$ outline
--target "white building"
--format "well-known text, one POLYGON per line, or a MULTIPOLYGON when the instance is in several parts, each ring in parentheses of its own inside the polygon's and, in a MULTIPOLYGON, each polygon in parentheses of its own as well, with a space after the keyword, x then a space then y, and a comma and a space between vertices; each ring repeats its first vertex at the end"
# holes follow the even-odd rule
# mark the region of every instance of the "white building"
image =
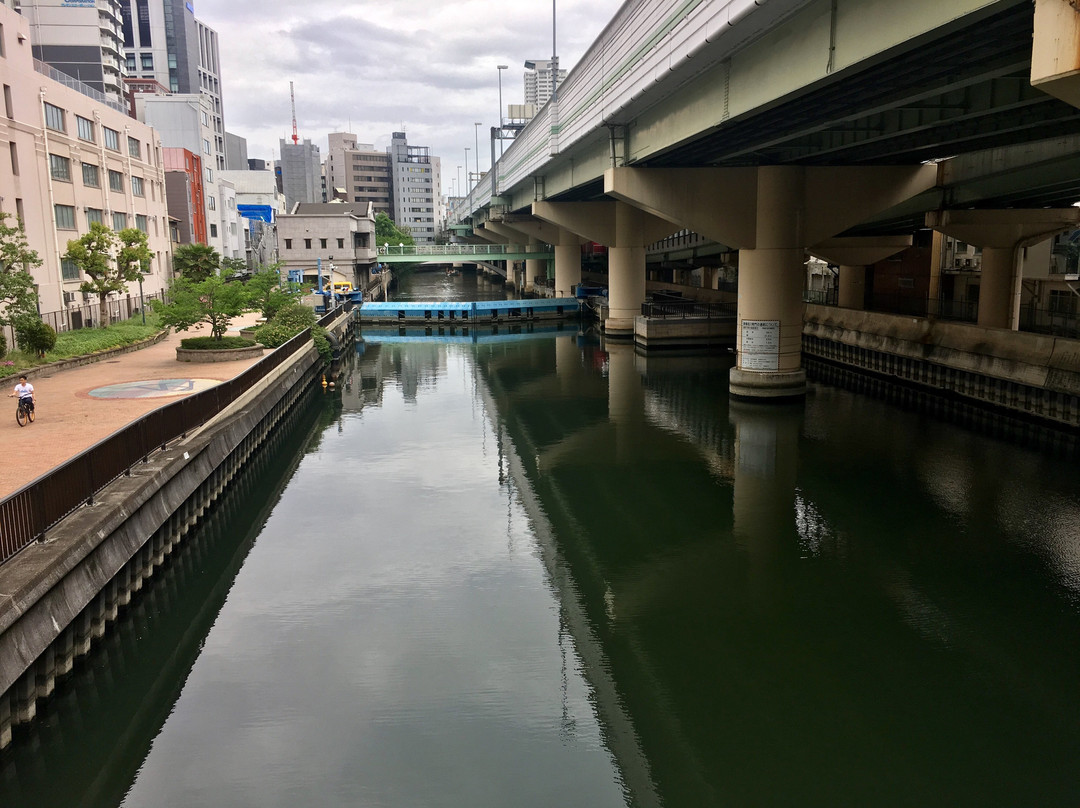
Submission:
POLYGON ((73 264, 61 259, 69 243, 88 231, 91 222, 100 222, 118 230, 131 226, 146 231, 153 258, 143 281, 143 292, 154 293, 165 289, 171 276, 171 247, 160 139, 154 130, 84 93, 100 94, 75 82, 59 83, 34 69, 29 20, 5 6, 0 6, 0 82, 4 87, 6 115, 0 117, 0 146, 11 155, 0 162, 0 210, 23 221, 30 247, 38 252, 44 264, 34 270, 42 313, 66 312, 48 320, 60 329, 72 326, 68 311, 84 302, 78 285, 86 279, 73 264))
POLYGON ((213 111, 210 100, 206 95, 198 94, 161 95, 144 93, 136 96, 136 109, 139 120, 151 125, 158 131, 163 145, 167 147, 183 148, 201 156, 203 163, 203 181, 206 205, 207 243, 214 248, 224 257, 243 257, 242 232, 235 207, 228 207, 228 194, 222 190, 218 179, 219 173, 215 167, 213 111))
POLYGON ((34 57, 48 63, 61 72, 101 92, 112 102, 123 103, 124 95, 122 64, 121 6, 119 0, 103 0, 95 3, 88 0, 22 0, 21 11, 29 23, 34 57))
POLYGON ((418 245, 434 243, 436 234, 442 230, 442 220, 440 203, 441 191, 441 162, 439 157, 430 155, 429 146, 409 146, 405 132, 393 132, 390 150, 392 173, 394 211, 393 220, 398 227, 408 231, 418 245))
POLYGON ((271 265, 279 260, 278 243, 276 225, 278 217, 286 212, 285 199, 277 187, 275 175, 270 171, 241 171, 220 171, 221 180, 231 183, 235 189, 237 209, 240 215, 240 224, 243 233, 244 255, 249 267, 271 265))
MULTIPOLYGON (((526 105, 532 104, 539 110, 552 96, 552 60, 536 60, 529 60, 524 63, 526 70, 524 74, 524 101, 526 105)), ((560 85, 565 78, 567 73, 566 69, 557 69, 556 86, 560 85)))

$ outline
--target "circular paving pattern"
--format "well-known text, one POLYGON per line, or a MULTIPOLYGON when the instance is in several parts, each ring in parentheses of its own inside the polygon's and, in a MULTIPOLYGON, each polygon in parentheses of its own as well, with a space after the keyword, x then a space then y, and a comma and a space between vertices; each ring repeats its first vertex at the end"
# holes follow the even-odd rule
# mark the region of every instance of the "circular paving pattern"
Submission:
POLYGON ((96 398, 119 399, 132 399, 153 398, 183 395, 201 391, 219 384, 220 380, 193 378, 176 378, 168 379, 136 381, 114 384, 89 390, 89 396, 96 398))

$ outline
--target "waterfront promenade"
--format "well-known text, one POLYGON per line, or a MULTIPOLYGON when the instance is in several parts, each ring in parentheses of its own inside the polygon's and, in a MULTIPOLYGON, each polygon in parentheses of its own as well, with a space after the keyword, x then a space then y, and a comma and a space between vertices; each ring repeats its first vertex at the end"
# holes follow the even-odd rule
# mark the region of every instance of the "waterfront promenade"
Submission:
MULTIPOLYGON (((5 398, 14 385, 5 385, 3 401, 8 411, 7 416, 0 415, 0 443, 5 449, 4 461, 0 466, 0 500, 23 486, 151 410, 235 376, 259 359, 254 358, 218 363, 189 363, 176 361, 175 349, 183 338, 209 333, 206 328, 170 334, 158 344, 79 367, 49 372, 31 379, 37 398, 37 420, 25 427, 19 427, 14 417, 15 400, 5 398)), ((254 324, 259 314, 251 313, 234 320, 228 334, 235 335, 240 327, 254 324)))

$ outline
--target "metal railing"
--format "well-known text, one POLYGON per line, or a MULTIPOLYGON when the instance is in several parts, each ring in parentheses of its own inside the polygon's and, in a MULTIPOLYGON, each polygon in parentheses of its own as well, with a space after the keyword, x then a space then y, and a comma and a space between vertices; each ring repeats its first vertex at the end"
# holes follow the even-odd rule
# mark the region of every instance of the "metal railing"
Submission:
POLYGON ((1019 323, 1020 330, 1076 339, 1080 336, 1080 319, 1074 311, 1064 311, 1059 308, 1040 307, 1034 304, 1024 304, 1020 306, 1019 323))
POLYGON ((736 303, 707 303, 687 300, 688 301, 657 301, 642 303, 641 314, 648 318, 671 319, 733 319, 736 314, 736 303))
MULTIPOLYGON (((240 396, 312 341, 311 330, 306 329, 237 376, 216 386, 160 407, 117 431, 0 501, 0 565, 42 536, 44 532, 84 504, 91 505, 100 490, 141 462, 147 461, 151 453, 208 421, 221 412, 240 396)), ((351 304, 346 304, 322 317, 319 324, 330 323, 343 309, 350 310, 351 304)))
POLYGON ((405 245, 401 246, 391 245, 377 246, 377 255, 382 256, 421 256, 444 255, 505 255, 508 251, 506 245, 485 244, 475 245, 449 244, 451 245, 405 245))
MULTIPOLYGON (((58 333, 94 327, 101 322, 101 314, 97 296, 88 301, 62 310, 41 313, 40 318, 58 333)), ((125 298, 108 298, 106 305, 109 311, 110 322, 114 324, 131 318, 141 313, 139 295, 130 295, 125 298)), ((14 331, 10 326, 3 326, 0 330, 0 334, 6 339, 8 348, 13 349, 18 347, 14 331)), ((164 291, 144 294, 141 303, 148 310, 153 299, 165 300, 164 291)))

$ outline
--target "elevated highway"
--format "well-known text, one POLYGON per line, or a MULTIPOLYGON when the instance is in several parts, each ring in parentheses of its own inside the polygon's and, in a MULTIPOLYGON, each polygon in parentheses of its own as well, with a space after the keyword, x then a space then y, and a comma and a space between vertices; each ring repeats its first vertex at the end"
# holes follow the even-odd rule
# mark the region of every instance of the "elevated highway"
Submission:
POLYGON ((610 337, 629 336, 645 293, 645 247, 685 228, 740 253, 738 363, 731 373, 733 394, 749 397, 796 397, 806 389, 800 359, 802 261, 807 251, 841 266, 841 295, 870 264, 902 249, 911 233, 926 224, 984 247, 980 326, 1015 327, 1020 285, 1016 258, 1020 248, 1077 223, 1080 180, 1076 158, 1080 127, 1080 11, 1066 0, 681 0, 627 0, 560 87, 558 94, 519 135, 486 178, 454 209, 452 218, 486 239, 554 245, 556 293, 580 280, 580 245, 585 239, 608 246, 611 309, 605 327, 610 337), (1026 209, 1012 218, 969 209, 1026 209))

